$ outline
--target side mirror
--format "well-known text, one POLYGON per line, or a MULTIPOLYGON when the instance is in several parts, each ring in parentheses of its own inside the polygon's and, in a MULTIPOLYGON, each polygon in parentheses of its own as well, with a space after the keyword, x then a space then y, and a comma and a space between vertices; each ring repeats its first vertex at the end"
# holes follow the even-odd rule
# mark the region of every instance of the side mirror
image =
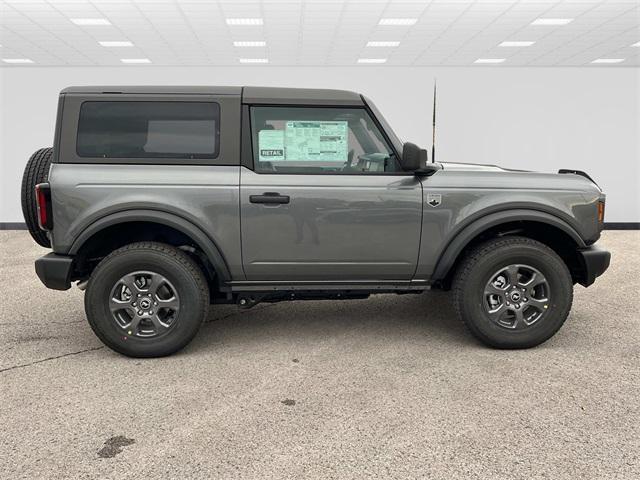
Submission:
POLYGON ((418 171, 424 169, 428 163, 428 154, 427 150, 421 148, 410 142, 404 143, 401 161, 401 166, 404 171, 418 171))

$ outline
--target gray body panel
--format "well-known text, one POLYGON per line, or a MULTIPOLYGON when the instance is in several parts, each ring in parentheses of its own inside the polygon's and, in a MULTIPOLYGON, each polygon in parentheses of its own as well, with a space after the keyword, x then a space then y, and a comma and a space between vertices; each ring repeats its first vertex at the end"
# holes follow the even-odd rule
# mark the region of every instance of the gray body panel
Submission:
POLYGON ((598 229, 594 219, 600 192, 579 176, 527 173, 442 171, 420 180, 415 176, 301 175, 259 175, 243 167, 201 166, 86 165, 54 164, 51 170, 55 223, 53 235, 55 253, 69 253, 75 241, 86 228, 107 215, 142 209, 163 211, 187 220, 204 231, 224 257, 233 280, 292 281, 429 280, 446 246, 466 227, 489 214, 528 210, 545 212, 563 221, 584 239, 597 237, 598 229), (291 197, 291 204, 272 206, 249 203, 249 196, 273 191, 291 197), (441 193, 443 202, 435 208, 425 203, 429 193, 441 193), (567 189, 567 182, 574 184, 575 189, 567 189), (547 185, 544 189, 532 185, 547 185))
POLYGON ((410 280, 415 272, 419 250, 422 210, 422 188, 419 179, 412 175, 299 175, 257 174, 243 167, 241 173, 241 206, 243 257, 247 280, 334 280, 351 281, 377 279, 382 280, 410 280), (281 205, 254 204, 249 201, 251 195, 260 195, 266 192, 276 192, 290 197, 290 203, 281 205))
POLYGON ((54 252, 65 254, 70 252, 75 241, 83 231, 102 218, 112 214, 138 210, 154 210, 171 214, 184 219, 205 232, 221 253, 233 278, 243 279, 240 244, 239 191, 239 167, 220 166, 132 165, 53 164, 50 173, 53 207, 55 221, 52 235, 54 252))
POLYGON ((602 195, 599 189, 585 178, 575 175, 566 175, 496 170, 481 170, 472 165, 467 171, 460 167, 448 169, 445 163, 444 169, 422 180, 425 201, 419 262, 415 278, 429 280, 446 246, 467 227, 486 216, 500 212, 506 218, 509 212, 519 211, 519 215, 509 221, 522 217, 522 211, 544 212, 558 219, 576 232, 585 243, 591 243, 598 238, 597 204, 602 195), (443 202, 435 208, 428 205, 426 201, 430 193, 440 194, 443 202))

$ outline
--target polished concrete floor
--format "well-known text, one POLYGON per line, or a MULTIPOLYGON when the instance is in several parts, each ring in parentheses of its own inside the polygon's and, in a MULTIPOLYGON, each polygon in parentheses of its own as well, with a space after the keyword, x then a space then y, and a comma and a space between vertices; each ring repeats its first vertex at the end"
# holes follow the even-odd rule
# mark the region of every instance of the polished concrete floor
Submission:
POLYGON ((164 359, 132 360, 101 346, 84 319, 82 291, 55 292, 42 287, 33 271, 33 260, 46 251, 34 245, 26 232, 0 232, 0 478, 235 478, 239 479, 294 478, 422 478, 553 479, 640 478, 640 232, 608 231, 600 242, 614 253, 611 269, 589 290, 577 286, 573 311, 561 332, 545 344, 529 351, 498 351, 485 348, 473 340, 454 319, 448 296, 438 291, 418 296, 385 295, 349 302, 318 301, 261 305, 244 312, 228 306, 215 308, 194 342, 180 354, 164 359))

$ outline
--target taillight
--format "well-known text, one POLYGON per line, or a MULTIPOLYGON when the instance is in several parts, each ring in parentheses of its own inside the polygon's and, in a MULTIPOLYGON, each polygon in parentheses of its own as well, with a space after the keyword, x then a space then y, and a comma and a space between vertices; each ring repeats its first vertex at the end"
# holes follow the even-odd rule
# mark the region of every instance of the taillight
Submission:
POLYGON ((42 183, 35 186, 36 201, 39 226, 42 230, 51 230, 53 225, 51 205, 51 200, 50 185, 47 183, 42 183))
POLYGON ((604 221, 605 207, 605 202, 601 200, 601 201, 598 202, 598 221, 599 223, 603 223, 604 221))

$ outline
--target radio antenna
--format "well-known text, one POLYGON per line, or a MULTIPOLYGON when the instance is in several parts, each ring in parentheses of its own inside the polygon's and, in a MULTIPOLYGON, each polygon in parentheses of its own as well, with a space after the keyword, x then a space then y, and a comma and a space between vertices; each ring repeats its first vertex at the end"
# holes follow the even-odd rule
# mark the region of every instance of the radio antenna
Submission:
POLYGON ((436 124, 436 79, 434 79, 433 102, 433 110, 432 133, 432 163, 435 163, 435 146, 436 124))

